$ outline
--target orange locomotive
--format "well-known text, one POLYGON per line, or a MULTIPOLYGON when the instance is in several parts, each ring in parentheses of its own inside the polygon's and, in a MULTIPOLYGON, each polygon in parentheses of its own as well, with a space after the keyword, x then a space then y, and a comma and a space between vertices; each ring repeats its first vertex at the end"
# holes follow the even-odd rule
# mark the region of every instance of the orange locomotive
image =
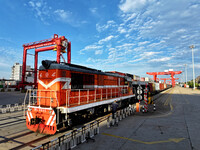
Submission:
POLYGON ((120 107, 125 107, 130 104, 134 102, 134 94, 132 90, 131 82, 128 81, 125 75, 113 72, 102 72, 102 71, 68 63, 58 63, 51 61, 46 60, 42 61, 42 65, 39 69, 38 87, 37 91, 35 90, 30 90, 30 94, 33 99, 36 99, 36 104, 35 102, 31 106, 29 102, 27 113, 26 124, 29 129, 33 131, 48 134, 54 134, 58 131, 71 125, 75 122, 81 118, 86 118, 92 115, 96 115, 111 111, 111 103, 116 100, 119 104, 120 107))

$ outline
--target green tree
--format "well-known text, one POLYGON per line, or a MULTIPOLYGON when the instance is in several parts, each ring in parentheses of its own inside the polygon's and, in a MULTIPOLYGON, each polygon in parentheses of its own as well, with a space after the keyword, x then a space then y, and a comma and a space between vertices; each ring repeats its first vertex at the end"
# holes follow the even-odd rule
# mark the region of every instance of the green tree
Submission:
MULTIPOLYGON (((193 88, 193 81, 188 81, 188 84, 190 88, 193 88)), ((195 87, 198 87, 199 86, 198 83, 195 83, 195 87)))

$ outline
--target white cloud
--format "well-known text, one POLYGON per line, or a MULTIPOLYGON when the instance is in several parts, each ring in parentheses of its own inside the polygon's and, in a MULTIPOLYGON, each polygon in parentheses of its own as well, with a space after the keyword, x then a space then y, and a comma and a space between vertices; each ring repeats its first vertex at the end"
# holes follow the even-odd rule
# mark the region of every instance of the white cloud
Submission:
POLYGON ((29 0, 29 5, 33 7, 35 7, 35 6, 34 2, 30 1, 29 0))
MULTIPOLYGON (((46 1, 41 0, 35 1, 37 0, 30 0, 27 5, 24 6, 29 6, 34 13, 35 17, 40 19, 44 24, 49 25, 50 25, 50 22, 55 21, 59 21, 63 23, 66 23, 74 27, 78 27, 83 24, 87 23, 87 21, 85 20, 80 20, 79 18, 72 14, 73 13, 64 9, 54 9, 48 5, 46 1)), ((94 9, 93 10, 94 12, 94 9)))
POLYGON ((125 43, 123 44, 115 47, 119 48, 123 48, 121 49, 128 48, 132 48, 132 46, 136 45, 133 43, 125 43))
POLYGON ((141 55, 145 57, 152 56, 156 56, 154 55, 159 54, 163 52, 155 52, 151 51, 149 52, 145 52, 141 55))
POLYGON ((35 17, 40 19, 44 24, 49 25, 48 21, 47 21, 51 13, 50 14, 51 10, 50 12, 51 8, 49 7, 48 7, 47 3, 42 1, 43 0, 40 0, 36 2, 34 1, 36 0, 33 0, 28 2, 28 6, 30 6, 35 13, 34 12, 35 17))
POLYGON ((139 41, 138 46, 145 45, 151 42, 149 41, 143 41, 145 42, 140 42, 139 41))
POLYGON ((96 50, 95 53, 95 55, 101 55, 103 52, 103 50, 96 50))
POLYGON ((132 14, 127 14, 125 17, 124 21, 125 23, 129 21, 134 19, 137 15, 136 13, 130 13, 132 14))
POLYGON ((109 41, 115 37, 112 35, 109 36, 103 39, 99 40, 100 41, 97 43, 102 44, 105 42, 109 41))
MULTIPOLYGON (((176 66, 177 70, 181 67, 183 63, 191 63, 191 51, 188 47, 192 42, 198 47, 200 46, 199 41, 200 28, 199 23, 200 25, 199 15, 200 5, 194 1, 190 2, 187 0, 178 1, 154 0, 120 0, 119 7, 118 19, 105 22, 105 24, 97 23, 96 26, 96 31, 101 32, 106 31, 101 35, 119 35, 116 41, 113 37, 109 37, 99 40, 100 35, 94 44, 101 44, 104 48, 103 54, 105 54, 104 59, 88 59, 95 64, 106 63, 110 68, 115 62, 115 66, 122 66, 121 64, 128 66, 135 64, 134 69, 138 69, 142 72, 146 72, 146 70, 156 71, 163 70, 168 66, 176 66), (158 63, 162 63, 162 65, 158 65, 158 63), (109 44, 109 46, 105 45, 109 44)), ((101 49, 94 49, 94 53, 100 53, 101 49)), ((199 64, 200 57, 196 55, 195 59, 199 64)), ((98 58, 98 55, 94 57, 98 58)), ((128 71, 131 68, 127 68, 128 71)))
POLYGON ((128 62, 137 62, 143 60, 148 60, 153 56, 154 57, 158 54, 162 53, 163 52, 158 52, 148 51, 150 52, 145 52, 140 54, 140 55, 136 57, 134 57, 138 59, 131 60, 128 62))
POLYGON ((84 54, 84 51, 88 51, 100 49, 104 46, 94 45, 89 45, 84 48, 85 49, 80 50, 80 54, 84 54))
POLYGON ((171 60, 171 57, 162 57, 164 58, 153 59, 148 62, 163 62, 171 60))
POLYGON ((126 30, 122 27, 118 27, 118 32, 121 33, 126 33, 126 30))
POLYGON ((59 17, 58 19, 64 22, 70 22, 71 15, 72 13, 68 11, 66 11, 62 9, 58 9, 54 11, 54 14, 59 17))
POLYGON ((34 4, 38 7, 41 7, 42 5, 42 3, 41 2, 37 2, 34 4))
POLYGON ((103 25, 96 24, 96 28, 98 32, 100 32, 104 31, 109 28, 112 27, 114 27, 116 25, 115 21, 111 20, 110 20, 108 21, 107 22, 107 23, 103 25))
POLYGON ((97 11, 97 8, 91 8, 89 9, 94 15, 97 11))
POLYGON ((142 46, 140 47, 138 47, 134 48, 134 51, 138 52, 141 51, 142 51, 146 48, 142 46))
POLYGON ((83 24, 85 24, 88 22, 84 20, 80 20, 74 16, 72 12, 64 10, 65 9, 58 9, 53 12, 55 17, 54 18, 59 21, 65 23, 66 23, 74 27, 79 27, 83 24))
POLYGON ((139 9, 143 8, 146 4, 148 1, 149 0, 125 0, 125 2, 119 5, 119 7, 121 10, 122 11, 127 13, 128 12, 134 12, 138 10, 139 9))
POLYGON ((180 29, 175 32, 178 33, 186 32, 186 29, 180 29))

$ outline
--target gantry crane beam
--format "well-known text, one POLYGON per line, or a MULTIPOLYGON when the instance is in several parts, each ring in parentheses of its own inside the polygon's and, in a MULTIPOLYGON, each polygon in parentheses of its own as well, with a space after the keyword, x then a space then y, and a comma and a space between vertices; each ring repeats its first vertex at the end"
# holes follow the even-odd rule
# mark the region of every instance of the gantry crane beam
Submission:
POLYGON ((151 75, 153 75, 153 79, 156 83, 157 79, 157 75, 169 75, 169 73, 167 72, 146 72, 146 74, 151 75))
POLYGON ((179 74, 183 73, 181 72, 183 71, 167 71, 165 72, 146 72, 146 74, 151 75, 153 75, 153 79, 156 83, 157 79, 157 75, 171 75, 172 87, 176 86, 175 85, 175 80, 174 75, 179 74))
POLYGON ((57 34, 54 34, 54 37, 49 39, 39 41, 28 43, 23 45, 24 49, 23 54, 23 59, 22 76, 22 80, 19 86, 19 87, 23 88, 27 85, 35 85, 35 89, 37 86, 37 71, 38 57, 38 53, 41 52, 53 50, 57 51, 57 55, 56 59, 57 63, 60 63, 60 58, 62 55, 62 53, 66 53, 65 49, 67 49, 67 55, 68 63, 71 63, 71 42, 67 42, 69 41, 63 36, 59 37, 58 36, 57 34), (26 72, 28 72, 26 69, 27 55, 27 51, 31 49, 35 49, 35 53, 34 58, 35 56, 34 62, 35 60, 34 72, 34 83, 29 83, 25 81, 26 72))

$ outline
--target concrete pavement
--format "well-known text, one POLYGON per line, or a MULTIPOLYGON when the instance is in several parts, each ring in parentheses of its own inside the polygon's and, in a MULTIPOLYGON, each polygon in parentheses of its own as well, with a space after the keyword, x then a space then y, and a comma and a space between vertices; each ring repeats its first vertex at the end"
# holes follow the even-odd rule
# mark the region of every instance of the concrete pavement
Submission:
POLYGON ((126 118, 119 122, 119 127, 114 127, 108 128, 104 125, 100 130, 100 134, 95 137, 96 142, 90 142, 82 144, 74 149, 88 150, 92 149, 98 150, 102 149, 117 150, 133 150, 149 149, 158 150, 196 150, 200 149, 200 119, 199 115, 200 109, 200 91, 176 87, 170 92, 165 94, 160 98, 156 102, 159 107, 157 107, 157 111, 143 114, 141 113, 137 113, 134 115, 126 118))

